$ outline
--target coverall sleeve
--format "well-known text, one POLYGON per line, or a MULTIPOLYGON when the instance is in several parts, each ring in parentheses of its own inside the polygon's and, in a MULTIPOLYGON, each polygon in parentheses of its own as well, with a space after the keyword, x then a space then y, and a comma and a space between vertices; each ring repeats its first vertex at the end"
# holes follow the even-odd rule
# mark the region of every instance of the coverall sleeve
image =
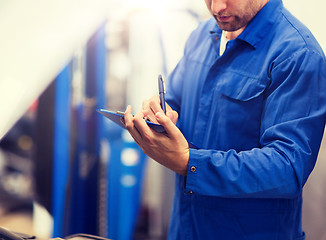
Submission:
POLYGON ((288 198, 296 196, 301 192, 304 185, 315 164, 324 130, 326 106, 326 71, 324 58, 318 54, 311 51, 297 53, 279 64, 271 67, 270 74, 271 83, 265 92, 260 131, 260 147, 238 152, 232 149, 223 152, 217 149, 190 149, 190 155, 185 187, 185 192, 189 193, 222 197, 261 198, 288 198))

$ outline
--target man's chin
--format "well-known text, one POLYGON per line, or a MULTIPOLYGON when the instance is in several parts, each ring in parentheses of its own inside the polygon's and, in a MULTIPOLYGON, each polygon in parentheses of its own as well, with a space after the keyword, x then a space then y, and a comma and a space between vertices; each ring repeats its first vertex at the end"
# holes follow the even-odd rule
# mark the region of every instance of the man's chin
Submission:
POLYGON ((231 22, 222 22, 218 21, 216 17, 214 17, 216 21, 219 28, 225 31, 232 32, 239 30, 242 27, 240 26, 235 25, 231 22))
POLYGON ((225 31, 229 31, 230 32, 235 31, 232 27, 230 23, 228 23, 217 21, 217 24, 219 28, 225 31))

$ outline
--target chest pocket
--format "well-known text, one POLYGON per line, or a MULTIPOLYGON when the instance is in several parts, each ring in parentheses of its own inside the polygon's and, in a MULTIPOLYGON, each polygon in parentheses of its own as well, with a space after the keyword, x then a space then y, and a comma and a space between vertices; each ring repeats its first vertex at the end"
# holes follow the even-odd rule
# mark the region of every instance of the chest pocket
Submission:
POLYGON ((263 80, 243 75, 228 72, 222 74, 220 76, 215 89, 223 95, 235 100, 242 101, 248 101, 255 98, 259 97, 263 93, 267 86, 267 80, 265 83, 263 80))
POLYGON ((251 149, 253 147, 257 147, 259 143, 261 115, 263 108, 263 101, 264 91, 267 87, 267 83, 256 78, 233 73, 223 73, 218 76, 214 91, 213 103, 212 106, 211 117, 217 125, 219 129, 219 134, 211 139, 212 140, 217 141, 226 149, 232 148, 240 151, 241 150, 251 149))

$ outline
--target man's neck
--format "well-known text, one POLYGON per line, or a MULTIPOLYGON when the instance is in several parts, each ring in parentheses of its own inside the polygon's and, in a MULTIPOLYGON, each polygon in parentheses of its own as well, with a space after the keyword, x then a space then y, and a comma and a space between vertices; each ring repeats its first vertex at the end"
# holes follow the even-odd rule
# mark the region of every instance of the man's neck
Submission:
POLYGON ((230 32, 226 31, 225 30, 226 34, 227 35, 225 35, 228 40, 232 40, 236 38, 242 33, 245 28, 246 27, 243 27, 235 31, 230 32))

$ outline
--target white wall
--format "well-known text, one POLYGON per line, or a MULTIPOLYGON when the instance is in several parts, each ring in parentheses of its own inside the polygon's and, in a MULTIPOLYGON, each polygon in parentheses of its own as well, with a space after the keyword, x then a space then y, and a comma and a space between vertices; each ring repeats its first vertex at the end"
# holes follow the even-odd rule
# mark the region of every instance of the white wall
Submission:
POLYGON ((290 10, 292 14, 293 14, 300 20, 310 29, 317 39, 323 48, 325 52, 326 49, 326 29, 324 25, 326 18, 325 16, 326 2, 322 0, 283 0, 285 7, 290 10))

